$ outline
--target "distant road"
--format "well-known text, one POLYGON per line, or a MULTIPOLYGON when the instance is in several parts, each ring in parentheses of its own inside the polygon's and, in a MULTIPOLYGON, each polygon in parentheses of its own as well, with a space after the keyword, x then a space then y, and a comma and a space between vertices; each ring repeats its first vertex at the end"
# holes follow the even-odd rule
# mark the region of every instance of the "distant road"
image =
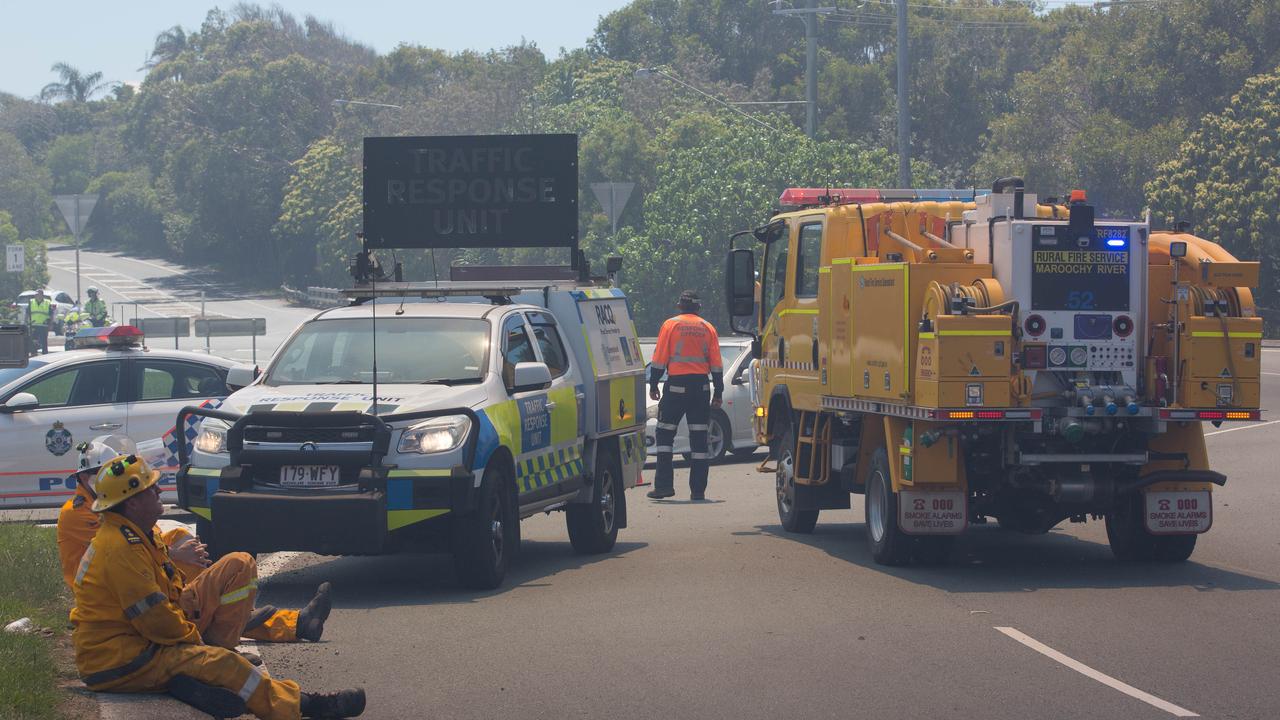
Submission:
MULTIPOLYGON (((81 301, 86 300, 85 289, 96 286, 117 320, 131 321, 135 318, 200 316, 202 311, 212 317, 266 318, 266 336, 257 338, 257 360, 262 365, 296 326, 316 313, 314 309, 294 307, 279 299, 230 283, 206 271, 194 270, 163 260, 133 258, 121 253, 81 250, 81 301)), ((76 289, 74 249, 62 247, 49 250, 50 287, 67 291, 74 296, 76 289)), ((252 339, 245 338, 214 338, 210 344, 212 353, 247 363, 252 359, 252 339)), ((179 339, 179 349, 203 351, 205 344, 202 339, 191 337, 179 339)), ((149 344, 172 348, 172 338, 165 342, 156 337, 149 344)))

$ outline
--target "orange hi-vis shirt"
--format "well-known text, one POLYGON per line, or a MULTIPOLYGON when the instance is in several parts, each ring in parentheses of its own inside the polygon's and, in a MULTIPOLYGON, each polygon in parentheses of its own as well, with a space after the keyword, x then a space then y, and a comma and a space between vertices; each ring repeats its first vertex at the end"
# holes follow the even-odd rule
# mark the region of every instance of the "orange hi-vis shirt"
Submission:
POLYGON ((717 332, 713 326, 698 315, 689 313, 675 316, 665 321, 660 330, 650 367, 659 372, 665 370, 669 377, 692 375, 706 376, 710 373, 723 373, 722 362, 717 332))

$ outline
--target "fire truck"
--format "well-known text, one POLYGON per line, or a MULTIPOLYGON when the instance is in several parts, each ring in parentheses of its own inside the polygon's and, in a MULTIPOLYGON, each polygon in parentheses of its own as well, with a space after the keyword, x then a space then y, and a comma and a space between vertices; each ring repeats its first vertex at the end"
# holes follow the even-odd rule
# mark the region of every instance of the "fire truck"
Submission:
POLYGON ((733 331, 751 335, 758 364, 757 434, 775 462, 777 510, 785 530, 811 533, 822 509, 850 508, 852 494, 864 495, 867 537, 873 559, 883 565, 945 562, 957 534, 995 519, 1002 528, 1043 534, 1062 522, 1105 521, 1110 546, 1119 560, 1184 561, 1212 522, 1212 493, 1227 477, 1210 469, 1203 425, 1258 419, 1262 326, 1249 288, 1258 285, 1259 263, 1239 261, 1219 245, 1185 232, 1151 231, 1147 220, 1099 218, 1083 191, 1073 191, 1066 203, 1029 194, 1020 178, 1003 178, 989 191, 788 188, 780 197, 781 210, 760 227, 735 234, 730 243, 725 287, 733 331))

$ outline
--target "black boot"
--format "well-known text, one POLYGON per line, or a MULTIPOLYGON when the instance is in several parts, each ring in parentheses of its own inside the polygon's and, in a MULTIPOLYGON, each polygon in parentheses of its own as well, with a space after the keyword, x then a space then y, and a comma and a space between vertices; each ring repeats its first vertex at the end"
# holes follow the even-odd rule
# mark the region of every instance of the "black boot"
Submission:
POLYGON ((302 693, 300 697, 300 708, 302 717, 317 720, 325 718, 346 718, 358 716, 364 712, 366 701, 365 691, 361 688, 357 688, 331 693, 302 693))
POLYGON ((675 496, 675 489, 665 489, 661 490, 656 487, 645 495, 652 499, 662 499, 675 496))
POLYGON ((296 637, 302 640, 319 641, 323 633, 324 625, 331 611, 331 602, 329 594, 331 586, 328 581, 320 584, 314 597, 299 613, 296 629, 296 637))

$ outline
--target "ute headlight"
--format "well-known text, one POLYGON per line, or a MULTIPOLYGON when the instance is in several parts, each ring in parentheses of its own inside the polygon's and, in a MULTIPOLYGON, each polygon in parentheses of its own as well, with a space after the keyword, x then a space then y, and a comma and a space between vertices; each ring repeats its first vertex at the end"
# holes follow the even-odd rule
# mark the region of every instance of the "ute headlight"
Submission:
POLYGON ((466 416, 459 415, 434 418, 412 426, 403 431, 398 446, 398 452, 427 454, 450 451, 459 447, 466 438, 471 426, 471 420, 466 416))
POLYGON ((228 426, 223 422, 210 418, 206 418, 201 423, 201 429, 194 442, 194 448, 205 454, 223 454, 227 452, 227 442, 226 444, 228 426))

